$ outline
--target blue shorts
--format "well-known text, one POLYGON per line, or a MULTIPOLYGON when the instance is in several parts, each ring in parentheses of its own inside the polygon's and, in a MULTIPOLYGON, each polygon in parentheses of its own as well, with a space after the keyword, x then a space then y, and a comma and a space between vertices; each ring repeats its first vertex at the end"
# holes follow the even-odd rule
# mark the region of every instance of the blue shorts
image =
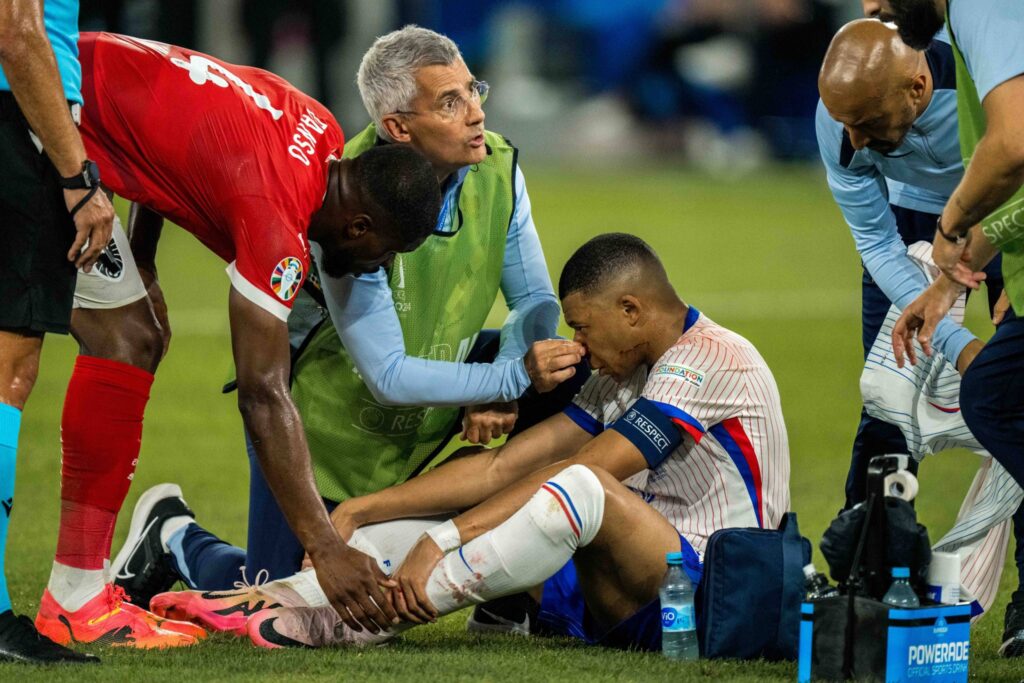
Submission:
MULTIPOLYGON (((603 628, 593 617, 586 607, 578 581, 575 566, 571 560, 565 566, 544 583, 538 622, 544 632, 581 639, 590 644, 629 650, 661 651, 661 615, 659 599, 655 598, 634 614, 610 629, 603 628)), ((684 568, 696 588, 702 576, 703 565, 698 555, 687 540, 680 534, 680 550, 683 554, 684 568)))

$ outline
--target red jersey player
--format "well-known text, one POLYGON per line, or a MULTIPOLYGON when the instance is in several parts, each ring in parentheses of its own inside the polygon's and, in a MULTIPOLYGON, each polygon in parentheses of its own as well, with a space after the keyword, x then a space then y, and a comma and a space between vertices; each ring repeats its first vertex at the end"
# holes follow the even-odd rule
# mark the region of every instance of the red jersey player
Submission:
MULTIPOLYGON (((165 311, 156 278, 155 245, 164 217, 186 229, 229 264, 229 314, 241 412, 264 474, 287 519, 320 571, 322 586, 348 620, 374 630, 396 618, 379 588, 388 582, 370 558, 346 546, 332 526, 313 481, 302 423, 288 392, 289 350, 286 320, 294 298, 310 270, 311 248, 322 270, 333 275, 373 271, 395 253, 417 247, 434 229, 440 206, 438 182, 428 162, 406 146, 380 147, 353 160, 340 159, 344 139, 340 128, 326 108, 267 71, 228 64, 192 50, 115 35, 83 33, 79 42, 86 105, 81 128, 86 147, 110 190, 133 201, 131 250, 120 234, 92 274, 80 275, 71 327, 82 348, 68 388, 62 422, 62 509, 56 561, 36 619, 39 630, 58 642, 109 642, 140 647, 189 645, 204 634, 190 625, 160 620, 136 606, 125 605, 103 571, 117 514, 123 504, 138 455, 142 418, 154 372, 166 345, 154 311, 167 332, 165 311)), ((181 500, 178 509, 152 511, 151 515, 188 517, 191 513, 181 500)))

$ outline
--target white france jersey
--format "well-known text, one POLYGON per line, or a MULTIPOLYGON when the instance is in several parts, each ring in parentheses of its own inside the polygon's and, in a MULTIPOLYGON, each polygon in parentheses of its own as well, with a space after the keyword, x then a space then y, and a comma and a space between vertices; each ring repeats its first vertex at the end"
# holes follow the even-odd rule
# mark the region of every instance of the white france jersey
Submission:
POLYGON ((643 397, 651 401, 683 431, 683 443, 658 466, 635 475, 625 482, 658 511, 703 555, 708 537, 718 529, 733 527, 777 528, 789 506, 789 458, 788 441, 777 384, 765 361, 749 341, 705 317, 691 305, 682 336, 649 370, 643 365, 623 384, 597 374, 590 378, 565 413, 582 428, 595 435, 624 415, 636 399, 643 397))

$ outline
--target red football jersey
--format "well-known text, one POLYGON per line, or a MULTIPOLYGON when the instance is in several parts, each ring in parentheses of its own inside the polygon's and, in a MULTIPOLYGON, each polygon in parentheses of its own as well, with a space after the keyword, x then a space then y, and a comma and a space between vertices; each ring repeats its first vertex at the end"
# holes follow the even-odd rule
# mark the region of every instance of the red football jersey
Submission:
POLYGON ((82 33, 79 44, 85 102, 81 130, 88 154, 98 164, 103 183, 119 195, 147 207, 183 227, 230 264, 227 271, 234 287, 250 300, 284 320, 309 269, 308 225, 311 217, 322 205, 327 183, 327 162, 341 156, 344 140, 342 130, 327 109, 274 74, 258 69, 233 65, 184 48, 107 33, 82 33))

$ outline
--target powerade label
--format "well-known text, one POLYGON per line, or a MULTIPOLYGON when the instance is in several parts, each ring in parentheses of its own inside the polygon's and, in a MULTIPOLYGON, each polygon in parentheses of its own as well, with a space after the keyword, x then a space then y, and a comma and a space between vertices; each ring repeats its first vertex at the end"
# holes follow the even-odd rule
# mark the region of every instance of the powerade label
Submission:
POLYGON ((661 616, 663 631, 668 632, 677 632, 695 630, 694 608, 692 604, 677 608, 669 607, 662 607, 661 616))
POLYGON ((958 683, 967 681, 970 653, 970 642, 969 622, 959 612, 969 615, 969 607, 958 606, 951 608, 934 608, 930 610, 890 610, 891 624, 888 635, 886 680, 891 681, 927 681, 931 683, 958 683), (946 620, 952 613, 959 617, 952 624, 946 620), (906 620, 906 626, 899 623, 906 620))

